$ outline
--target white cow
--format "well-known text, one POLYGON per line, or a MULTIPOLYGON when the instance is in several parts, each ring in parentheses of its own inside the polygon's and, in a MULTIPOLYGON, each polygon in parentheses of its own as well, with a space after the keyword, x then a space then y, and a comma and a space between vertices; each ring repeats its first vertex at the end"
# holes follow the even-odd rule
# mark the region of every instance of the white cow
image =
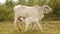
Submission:
MULTIPOLYGON (((40 21, 43 19, 44 16, 44 13, 48 13, 52 11, 52 9, 48 5, 44 5, 44 6, 40 7, 36 5, 36 6, 28 7, 28 6, 18 5, 14 7, 14 15, 15 15, 15 18, 14 18, 14 29, 16 29, 16 26, 18 22, 18 18, 20 18, 20 20, 24 21, 22 19, 24 19, 25 20, 24 22, 28 25, 27 23, 28 21, 30 22, 33 22, 33 20, 35 19, 35 21, 36 21, 36 18, 38 19, 37 21, 38 21, 38 23, 36 22, 40 26, 39 24, 39 19, 40 21), (31 18, 32 16, 37 16, 37 17, 36 17, 33 19, 33 18, 31 18), (29 21, 29 19, 32 19, 32 21, 29 21), (37 18, 38 16, 39 18, 37 18), (28 20, 27 22, 26 20, 28 20), (21 18, 23 18, 21 19, 21 18)), ((27 30, 27 26, 26 26, 25 32, 27 30)), ((41 28, 41 31, 42 31, 42 28, 41 28)), ((19 25, 18 26, 19 27, 19 25)), ((20 29, 20 28, 19 29, 20 29)))

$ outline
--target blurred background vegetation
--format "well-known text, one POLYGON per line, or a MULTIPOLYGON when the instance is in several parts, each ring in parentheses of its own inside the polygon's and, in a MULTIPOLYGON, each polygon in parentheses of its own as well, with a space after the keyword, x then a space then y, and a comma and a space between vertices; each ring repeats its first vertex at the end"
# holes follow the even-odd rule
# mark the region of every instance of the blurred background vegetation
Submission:
POLYGON ((53 12, 48 14, 45 14, 45 18, 44 16, 43 20, 55 20, 53 21, 58 20, 60 20, 60 0, 51 0, 47 3, 46 2, 46 0, 29 0, 28 2, 25 0, 18 0, 18 2, 14 2, 11 0, 6 0, 6 3, 2 4, 0 4, 0 22, 3 21, 13 21, 14 19, 14 14, 13 7, 20 4, 20 5, 24 5, 31 6, 35 4, 35 3, 39 5, 40 6, 45 5, 43 4, 47 4, 53 9, 53 12))

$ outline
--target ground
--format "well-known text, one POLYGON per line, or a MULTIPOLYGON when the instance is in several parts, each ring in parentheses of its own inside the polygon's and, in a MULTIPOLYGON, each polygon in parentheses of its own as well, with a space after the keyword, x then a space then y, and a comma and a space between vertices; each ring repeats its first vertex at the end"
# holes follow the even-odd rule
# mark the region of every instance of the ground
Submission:
MULTIPOLYGON (((43 28, 43 31, 39 31, 41 30, 37 27, 35 30, 35 31, 30 30, 33 28, 30 29, 29 28, 27 32, 24 32, 24 26, 21 22, 20 27, 22 31, 18 31, 18 27, 16 32, 15 30, 14 32, 13 25, 14 25, 13 22, 9 22, 5 21, 4 22, 0 22, 0 34, 60 34, 60 21, 43 21, 41 24, 43 28)), ((31 27, 31 26, 30 25, 30 27, 31 27)))

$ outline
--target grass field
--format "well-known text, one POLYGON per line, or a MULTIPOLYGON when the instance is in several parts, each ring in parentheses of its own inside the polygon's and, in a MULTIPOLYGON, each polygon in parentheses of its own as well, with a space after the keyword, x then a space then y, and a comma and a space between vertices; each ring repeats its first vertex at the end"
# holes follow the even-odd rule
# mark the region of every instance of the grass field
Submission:
MULTIPOLYGON (((21 22, 20 28, 21 26, 22 31, 19 32, 17 29, 16 33, 13 28, 13 22, 9 22, 5 21, 4 22, 0 22, 0 34, 60 34, 60 21, 43 21, 41 24, 43 28, 43 31, 42 32, 38 30, 41 30, 37 27, 35 31, 33 31, 30 29, 28 29, 32 31, 31 32, 27 31, 28 32, 23 32, 24 30, 24 26, 21 22)), ((30 25, 30 27, 31 27, 31 26, 30 25)))

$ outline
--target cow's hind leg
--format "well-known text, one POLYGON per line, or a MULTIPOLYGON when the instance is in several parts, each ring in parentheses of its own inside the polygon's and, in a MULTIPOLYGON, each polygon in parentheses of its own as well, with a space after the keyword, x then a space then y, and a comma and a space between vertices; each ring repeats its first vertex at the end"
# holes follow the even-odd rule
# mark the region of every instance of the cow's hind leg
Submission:
POLYGON ((19 31, 21 31, 20 26, 19 28, 20 24, 19 26, 19 21, 23 21, 19 18, 21 17, 18 17, 17 24, 19 31))
POLYGON ((14 28, 15 32, 16 30, 17 25, 20 31, 21 29, 19 27, 18 18, 15 18, 14 21, 14 28))
POLYGON ((16 31, 17 22, 17 18, 15 18, 14 21, 14 30, 16 31))
POLYGON ((17 23, 17 25, 20 32, 21 30, 19 26, 19 19, 17 23))

